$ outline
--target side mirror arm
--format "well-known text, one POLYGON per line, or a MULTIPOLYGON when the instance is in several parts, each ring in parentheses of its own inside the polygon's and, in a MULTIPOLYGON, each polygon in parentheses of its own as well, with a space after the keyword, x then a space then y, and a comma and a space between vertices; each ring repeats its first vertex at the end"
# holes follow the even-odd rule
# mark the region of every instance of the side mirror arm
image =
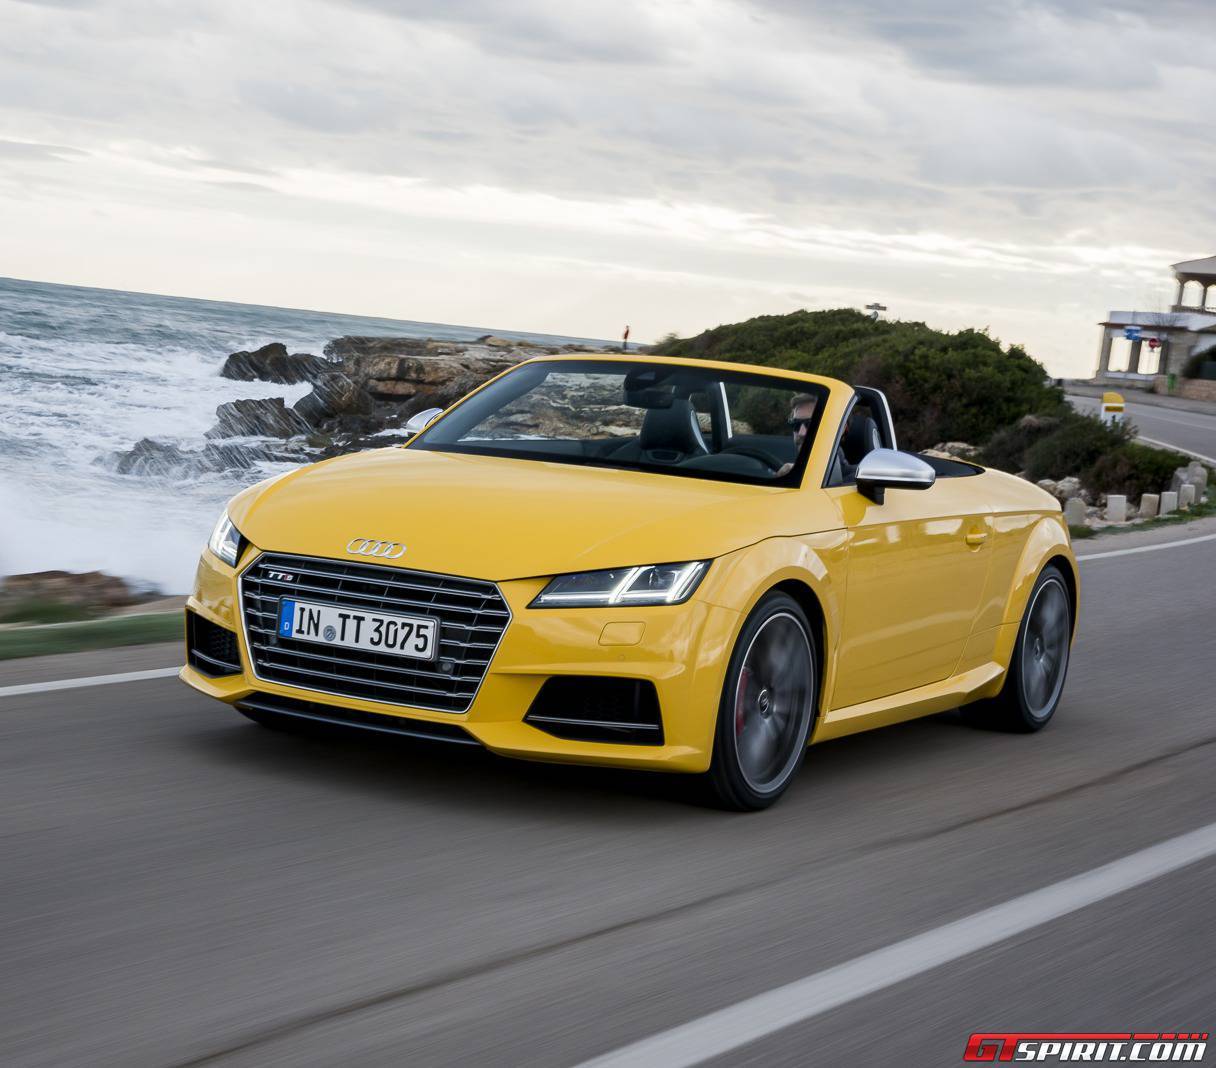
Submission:
POLYGON ((865 497, 877 505, 883 505, 885 502, 885 486, 880 483, 858 480, 857 485, 858 491, 865 497))

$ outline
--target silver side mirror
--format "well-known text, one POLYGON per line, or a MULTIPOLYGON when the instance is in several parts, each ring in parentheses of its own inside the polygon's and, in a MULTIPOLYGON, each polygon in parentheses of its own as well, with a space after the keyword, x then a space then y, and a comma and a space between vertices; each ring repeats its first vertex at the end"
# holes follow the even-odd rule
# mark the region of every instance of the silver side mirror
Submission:
POLYGON ((883 503, 885 488, 922 490, 927 489, 935 483, 936 473, 932 466, 920 458, 909 453, 883 448, 871 450, 863 457, 857 468, 855 477, 860 492, 877 503, 883 503))
POLYGON ((416 435, 422 431, 442 413, 445 409, 437 408, 427 408, 411 416, 405 425, 405 431, 411 435, 416 435))

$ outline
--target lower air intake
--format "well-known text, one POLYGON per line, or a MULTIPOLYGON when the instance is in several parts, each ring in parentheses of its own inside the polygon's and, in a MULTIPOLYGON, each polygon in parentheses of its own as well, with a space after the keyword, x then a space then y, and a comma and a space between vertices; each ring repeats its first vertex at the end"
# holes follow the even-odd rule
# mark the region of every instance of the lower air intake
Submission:
POLYGON ((241 667, 236 634, 232 631, 215 624, 192 611, 186 610, 187 660, 191 667, 210 678, 241 673, 241 667))
POLYGON ((657 692, 653 683, 645 680, 590 676, 556 676, 545 682, 525 717, 525 722, 556 737, 570 740, 642 745, 662 745, 664 740, 662 721, 657 692))

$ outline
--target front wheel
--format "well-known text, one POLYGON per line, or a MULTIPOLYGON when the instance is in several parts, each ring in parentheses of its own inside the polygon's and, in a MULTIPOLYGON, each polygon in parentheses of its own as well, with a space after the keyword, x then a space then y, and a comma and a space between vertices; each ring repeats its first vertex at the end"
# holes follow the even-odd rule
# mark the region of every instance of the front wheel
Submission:
POLYGON ((785 593, 773 592, 763 598, 746 621, 737 641, 729 663, 718 713, 713 755, 708 778, 718 804, 734 810, 758 810, 773 804, 787 789, 804 756, 813 719, 817 689, 817 661, 810 625, 800 605, 785 593))
POLYGON ((964 709, 965 718, 978 725, 1025 733, 1041 730, 1054 716, 1063 692, 1069 660, 1074 609, 1068 587, 1059 568, 1053 564, 1043 570, 1031 591, 1002 691, 997 697, 972 703, 964 709))

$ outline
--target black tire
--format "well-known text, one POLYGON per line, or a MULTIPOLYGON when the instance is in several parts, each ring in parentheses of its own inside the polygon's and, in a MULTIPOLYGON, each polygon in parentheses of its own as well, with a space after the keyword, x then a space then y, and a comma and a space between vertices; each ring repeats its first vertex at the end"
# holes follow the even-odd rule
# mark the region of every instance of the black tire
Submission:
POLYGON ((1029 597, 1002 690, 996 697, 972 703, 963 709, 964 719, 978 726, 1020 733, 1031 733, 1042 729, 1051 721, 1059 705, 1067 675, 1075 610, 1067 581, 1057 564, 1049 564, 1039 575, 1029 597))
POLYGON ((773 804, 787 789, 803 760, 815 712, 818 692, 818 660, 812 629, 799 603, 784 593, 771 592, 761 600, 742 627, 728 666, 717 716, 713 755, 707 779, 717 805, 739 811, 760 810, 773 804))

